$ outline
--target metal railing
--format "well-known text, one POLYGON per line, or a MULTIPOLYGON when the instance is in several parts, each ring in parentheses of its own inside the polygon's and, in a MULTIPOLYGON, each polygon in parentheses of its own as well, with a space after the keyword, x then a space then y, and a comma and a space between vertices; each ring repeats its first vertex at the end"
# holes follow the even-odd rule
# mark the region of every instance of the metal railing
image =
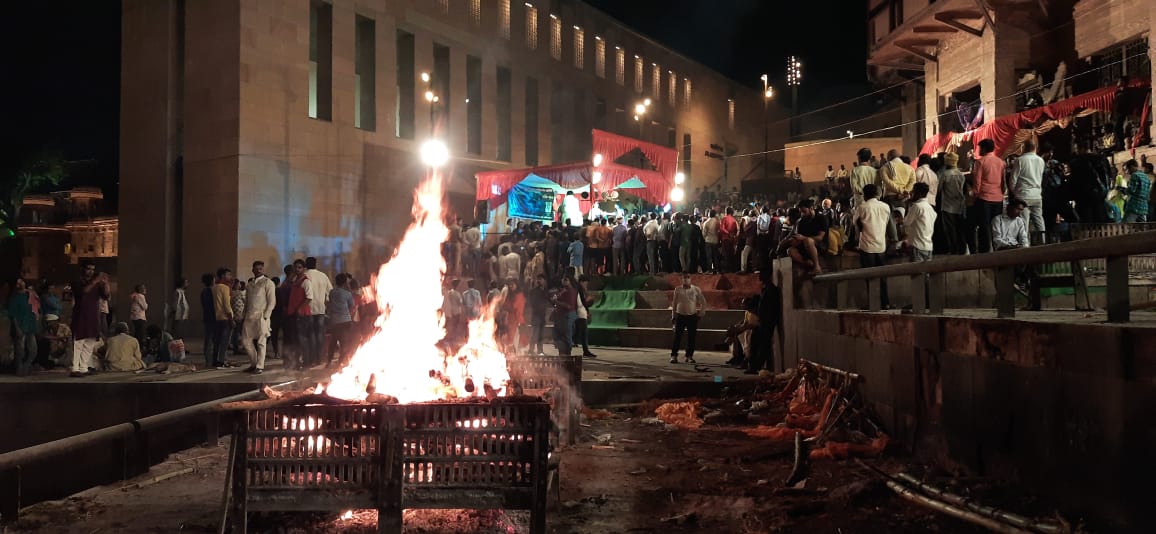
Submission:
POLYGON ((1126 322, 1130 320, 1129 273, 1129 256, 1156 253, 1156 231, 1144 231, 1135 233, 964 256, 948 256, 927 261, 848 270, 815 276, 814 281, 821 284, 837 284, 838 309, 850 308, 851 292, 850 282, 866 280, 868 287, 868 309, 875 312, 881 308, 880 279, 896 277, 910 277, 912 285, 912 308, 915 313, 942 314, 946 292, 946 273, 961 271, 995 269, 996 309, 1000 318, 1010 318, 1015 316, 1015 283, 1016 269, 1023 266, 1104 258, 1106 269, 1108 322, 1126 322))
MULTIPOLYGON (((0 454, 0 522, 9 523, 18 519, 23 503, 23 472, 26 467, 95 447, 112 446, 116 449, 114 465, 90 466, 95 469, 107 469, 111 471, 105 478, 107 483, 113 480, 125 480, 148 471, 152 463, 148 452, 149 436, 157 430, 203 417, 208 444, 217 444, 221 432, 220 413, 213 409, 223 403, 256 399, 262 394, 260 389, 205 402, 111 426, 0 454)), ((277 389, 296 383, 296 381, 288 381, 270 387, 277 389)))

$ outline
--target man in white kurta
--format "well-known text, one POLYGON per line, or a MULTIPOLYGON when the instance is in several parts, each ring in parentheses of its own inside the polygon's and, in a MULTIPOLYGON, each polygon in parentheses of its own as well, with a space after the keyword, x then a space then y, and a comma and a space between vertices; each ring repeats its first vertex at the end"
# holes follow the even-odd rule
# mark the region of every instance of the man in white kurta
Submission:
POLYGON ((252 266, 253 278, 249 279, 246 285, 245 305, 242 326, 242 346, 250 358, 251 364, 247 372, 260 374, 263 370, 266 356, 266 341, 270 334, 270 318, 276 303, 276 289, 273 283, 264 273, 264 263, 260 261, 255 261, 252 266))

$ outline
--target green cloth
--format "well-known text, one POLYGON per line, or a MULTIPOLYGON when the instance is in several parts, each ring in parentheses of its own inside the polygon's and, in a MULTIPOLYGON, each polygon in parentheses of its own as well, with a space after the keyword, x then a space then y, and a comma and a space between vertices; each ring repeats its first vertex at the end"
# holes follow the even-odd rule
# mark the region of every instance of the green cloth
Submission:
POLYGON ((590 326, 600 328, 619 328, 628 326, 629 311, 635 308, 636 290, 603 290, 598 299, 589 309, 590 313, 590 326))

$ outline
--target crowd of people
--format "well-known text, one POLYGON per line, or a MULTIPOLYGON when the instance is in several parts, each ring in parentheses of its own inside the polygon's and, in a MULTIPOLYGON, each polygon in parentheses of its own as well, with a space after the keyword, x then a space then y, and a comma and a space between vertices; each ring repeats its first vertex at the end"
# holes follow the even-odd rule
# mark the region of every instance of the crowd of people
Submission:
MULTIPOLYGON (((896 255, 923 262, 938 254, 972 254, 1023 247, 1058 237, 1065 222, 1145 222, 1150 219, 1153 166, 1145 159, 1128 161, 1116 172, 1104 156, 1086 151, 1061 164, 1050 146, 1025 143, 1021 154, 1000 159, 991 140, 981 140, 977 156, 965 173, 957 154, 920 155, 914 162, 894 150, 881 157, 861 148, 851 168, 829 166, 826 184, 790 207, 769 198, 742 198, 737 192, 703 191, 685 212, 659 208, 630 214, 598 209, 595 217, 551 222, 507 220, 504 234, 483 236, 481 226, 452 222, 443 251, 448 271, 443 303, 448 344, 465 342, 469 322, 493 304, 498 341, 511 350, 542 354, 544 325, 554 323, 554 343, 562 355, 580 345, 584 356, 594 357, 588 345, 591 300, 588 289, 590 278, 605 275, 662 275, 668 273, 768 272, 773 258, 790 257, 804 276, 822 273, 825 257, 855 249, 862 267, 880 266, 896 255), (520 340, 519 329, 529 326, 530 339, 520 340)), ((332 283, 313 257, 284 266, 284 278, 267 276, 263 262, 253 262, 249 279, 241 280, 228 267, 203 275, 201 292, 204 368, 229 368, 228 353, 249 355, 251 373, 263 373, 266 357, 283 358, 287 368, 300 369, 343 362, 372 330, 378 307, 363 298, 358 281, 348 273, 338 274, 332 283)), ((186 279, 180 279, 166 304, 161 324, 149 324, 149 289, 138 283, 129 296, 128 322, 110 322, 110 277, 85 264, 82 278, 58 293, 52 283, 33 288, 17 279, 7 301, 16 373, 24 374, 34 367, 69 366, 74 377, 102 370, 136 371, 154 362, 182 362, 186 355, 183 338, 191 333, 186 279), (71 321, 61 321, 65 302, 71 303, 71 321)), ((693 359, 694 317, 702 310, 689 298, 672 308, 672 325, 692 338, 686 357, 693 359)), ((1017 284, 1031 283, 1026 273, 1017 284)), ((883 306, 889 308, 884 285, 883 306)))

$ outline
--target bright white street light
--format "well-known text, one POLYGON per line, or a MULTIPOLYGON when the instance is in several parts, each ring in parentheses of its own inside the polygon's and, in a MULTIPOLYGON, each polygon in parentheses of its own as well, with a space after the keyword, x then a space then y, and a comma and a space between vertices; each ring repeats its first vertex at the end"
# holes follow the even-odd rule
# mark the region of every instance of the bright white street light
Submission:
POLYGON ((425 72, 422 72, 420 76, 422 81, 426 83, 430 82, 430 77, 429 73, 425 72))
POLYGON ((420 148, 420 156, 423 163, 432 168, 438 168, 446 164, 449 159, 449 152, 447 146, 441 141, 434 138, 423 143, 420 148))
POLYGON ((647 106, 651 105, 651 100, 650 98, 646 98, 643 102, 645 106, 647 106))
POLYGON ((677 172, 674 176, 674 182, 676 185, 680 185, 684 183, 685 181, 685 174, 682 172, 677 172))
POLYGON ((670 197, 671 202, 681 202, 683 199, 685 194, 682 188, 676 187, 671 190, 670 197))
POLYGON ((593 157, 593 166, 598 167, 602 164, 603 160, 603 155, 599 153, 596 153, 593 157))
POLYGON ((424 95, 425 99, 430 102, 434 101, 435 96, 433 92, 431 91, 426 91, 424 95))
POLYGON ((849 139, 853 139, 854 137, 854 132, 851 130, 847 130, 846 133, 849 139))
POLYGON ((769 98, 768 99, 773 97, 773 89, 771 88, 767 88, 764 94, 765 98, 769 98))
POLYGON ((640 103, 641 104, 636 104, 635 109, 635 114, 637 115, 641 115, 645 113, 646 111, 646 107, 645 105, 640 103))
POLYGON ((639 121, 640 120, 639 115, 634 115, 634 119, 635 121, 639 121))
POLYGON ((594 171, 592 174, 592 178, 591 183, 596 184, 600 182, 602 178, 602 174, 601 171, 594 171))

